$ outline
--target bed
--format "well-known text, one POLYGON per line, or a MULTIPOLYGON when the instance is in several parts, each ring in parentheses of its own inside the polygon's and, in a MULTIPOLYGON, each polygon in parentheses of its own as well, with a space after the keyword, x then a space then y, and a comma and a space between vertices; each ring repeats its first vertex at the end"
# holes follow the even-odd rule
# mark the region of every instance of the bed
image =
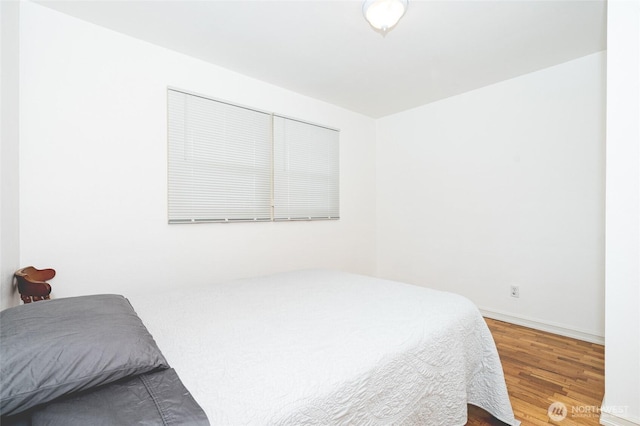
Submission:
MULTIPOLYGON (((458 295, 380 279, 334 271, 315 270, 291 272, 200 287, 148 295, 128 295, 128 299, 157 353, 146 368, 124 372, 122 376, 87 385, 79 389, 61 389, 60 395, 32 400, 24 411, 11 405, 8 419, 28 418, 35 424, 75 424, 71 422, 54 423, 47 419, 74 416, 74 407, 82 406, 89 417, 93 405, 119 394, 119 401, 106 403, 126 407, 129 396, 121 389, 131 387, 135 401, 152 399, 148 412, 170 412, 168 418, 140 424, 284 425, 462 425, 466 423, 467 404, 477 405, 509 425, 518 425, 509 402, 500 361, 491 335, 477 308, 468 300, 458 295), (144 382, 156 375, 165 394, 132 382, 144 382), (166 396, 169 408, 157 406, 154 398, 161 402, 166 396), (154 397, 141 396, 139 386, 154 397), (95 397, 95 392, 103 392, 106 396, 95 397)), ((5 390, 1 390, 1 413, 7 415, 5 390)), ((2 320, 2 348, 6 339, 5 324, 2 320)), ((98 407, 96 412, 104 416, 111 410, 98 407)), ((2 362, 3 384, 8 374, 2 362)), ((104 424, 134 424, 110 420, 104 424)), ((50 304, 64 299, 31 304, 50 304)), ((24 305, 0 313, 28 307, 24 305)), ((140 416, 142 410, 129 410, 140 416)))

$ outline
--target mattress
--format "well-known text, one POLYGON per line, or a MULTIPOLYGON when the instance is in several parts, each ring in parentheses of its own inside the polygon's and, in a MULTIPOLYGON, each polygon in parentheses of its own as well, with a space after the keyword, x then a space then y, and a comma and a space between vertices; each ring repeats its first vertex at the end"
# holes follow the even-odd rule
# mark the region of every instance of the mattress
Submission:
POLYGON ((189 286, 174 292, 128 296, 130 301, 167 359, 214 425, 462 425, 466 423, 467 403, 479 406, 507 424, 517 425, 509 400, 499 358, 491 335, 477 308, 467 299, 454 294, 381 279, 332 271, 315 270, 292 272, 199 287, 189 286))

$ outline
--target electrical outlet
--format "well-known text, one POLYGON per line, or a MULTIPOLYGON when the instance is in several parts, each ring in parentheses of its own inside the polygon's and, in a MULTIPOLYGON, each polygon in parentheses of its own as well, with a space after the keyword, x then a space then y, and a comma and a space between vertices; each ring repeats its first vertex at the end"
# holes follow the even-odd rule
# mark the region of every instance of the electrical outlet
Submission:
POLYGON ((510 293, 511 297, 518 298, 519 298, 520 293, 519 290, 519 286, 512 285, 510 288, 510 293))

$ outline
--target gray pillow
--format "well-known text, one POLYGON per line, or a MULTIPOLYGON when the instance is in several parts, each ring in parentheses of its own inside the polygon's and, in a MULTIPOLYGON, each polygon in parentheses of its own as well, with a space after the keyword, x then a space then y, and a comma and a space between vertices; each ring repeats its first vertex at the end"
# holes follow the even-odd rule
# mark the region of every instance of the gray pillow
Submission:
POLYGON ((4 416, 16 414, 64 395, 115 381, 122 378, 155 370, 168 368, 168 364, 151 336, 127 300, 120 295, 94 295, 35 302, 0 311, 0 414, 4 416))

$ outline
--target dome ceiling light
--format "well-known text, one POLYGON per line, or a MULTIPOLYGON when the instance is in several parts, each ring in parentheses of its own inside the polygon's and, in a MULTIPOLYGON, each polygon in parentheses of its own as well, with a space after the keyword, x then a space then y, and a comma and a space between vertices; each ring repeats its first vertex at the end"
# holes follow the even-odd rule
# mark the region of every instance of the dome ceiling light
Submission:
POLYGON ((408 0, 365 0, 363 4, 363 14, 365 18, 374 29, 384 35, 395 26, 406 12, 408 4, 408 0))

